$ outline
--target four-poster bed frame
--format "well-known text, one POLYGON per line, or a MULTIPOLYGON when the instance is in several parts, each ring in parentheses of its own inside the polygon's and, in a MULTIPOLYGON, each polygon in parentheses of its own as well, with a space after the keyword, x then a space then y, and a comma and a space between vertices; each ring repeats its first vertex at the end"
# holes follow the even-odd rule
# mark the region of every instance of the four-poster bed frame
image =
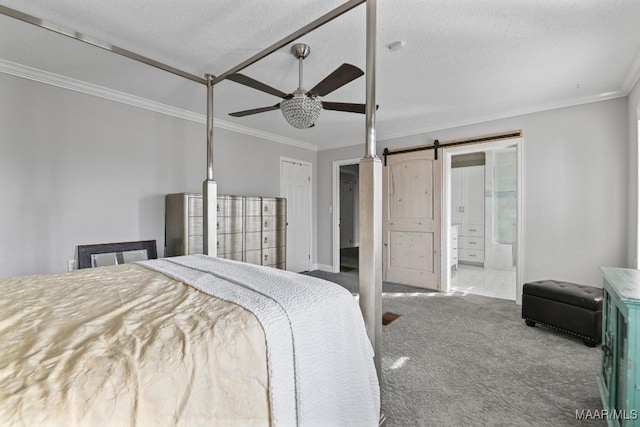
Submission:
POLYGON ((368 335, 375 351, 375 364, 379 379, 381 375, 381 321, 382 315, 381 302, 382 280, 382 162, 376 152, 376 49, 377 27, 377 0, 350 0, 273 44, 240 64, 217 76, 208 73, 204 78, 197 76, 103 41, 96 38, 4 6, 0 5, 0 13, 37 26, 110 51, 207 86, 207 163, 206 179, 203 183, 203 198, 204 252, 211 256, 216 256, 216 229, 210 225, 216 224, 216 211, 217 185, 214 179, 213 163, 214 151, 213 116, 214 86, 233 74, 260 60, 304 35, 314 30, 366 2, 366 141, 364 157, 360 160, 360 232, 359 285, 360 297, 359 302, 368 335))

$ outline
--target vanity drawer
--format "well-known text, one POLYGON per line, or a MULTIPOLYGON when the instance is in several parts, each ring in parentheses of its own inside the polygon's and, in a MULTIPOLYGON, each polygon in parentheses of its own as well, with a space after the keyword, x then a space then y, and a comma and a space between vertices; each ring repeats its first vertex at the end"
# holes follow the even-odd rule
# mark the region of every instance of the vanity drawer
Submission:
POLYGON ((484 238, 480 237, 472 237, 460 236, 458 244, 458 248, 465 249, 484 250, 484 238))
POLYGON ((463 261, 476 262, 480 263, 484 262, 484 250, 462 249, 458 249, 458 257, 459 261, 463 261))
POLYGON ((459 231, 459 236, 474 237, 484 237, 484 225, 480 224, 481 225, 462 225, 459 231))

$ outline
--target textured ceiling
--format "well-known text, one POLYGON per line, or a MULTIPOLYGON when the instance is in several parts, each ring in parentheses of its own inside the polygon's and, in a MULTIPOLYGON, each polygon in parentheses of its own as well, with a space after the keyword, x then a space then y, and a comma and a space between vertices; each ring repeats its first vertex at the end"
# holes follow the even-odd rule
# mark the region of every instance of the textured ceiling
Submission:
MULTIPOLYGON (((379 139, 399 135, 626 95, 640 72, 640 1, 622 0, 456 0, 378 0, 378 21, 377 130, 379 139), (384 47, 395 40, 404 40, 407 47, 394 53, 384 47)), ((111 0, 107 2, 95 0, 0 0, 0 4, 60 24, 197 75, 220 74, 344 2, 340 0, 163 0, 111 0)), ((204 86, 169 74, 5 16, 0 16, 0 58, 199 113, 205 112, 204 86)), ((225 80, 216 86, 215 117, 219 120, 327 148, 361 142, 364 137, 364 115, 323 111, 315 128, 304 130, 291 129, 278 111, 242 118, 229 117, 229 112, 273 105, 280 99, 225 80)), ((311 45, 311 54, 305 62, 304 79, 307 90, 345 61, 365 70, 365 5, 360 6, 299 40, 311 45)), ((297 62, 285 47, 242 72, 288 93, 297 88, 297 62)), ((365 102, 365 78, 361 78, 325 97, 332 102, 365 102)))

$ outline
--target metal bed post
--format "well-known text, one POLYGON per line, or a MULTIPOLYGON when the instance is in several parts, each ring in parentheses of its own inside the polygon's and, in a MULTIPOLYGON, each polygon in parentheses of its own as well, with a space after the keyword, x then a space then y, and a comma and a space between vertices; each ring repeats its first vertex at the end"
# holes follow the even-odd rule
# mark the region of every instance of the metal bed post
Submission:
POLYGON ((213 121, 214 99, 214 87, 213 89, 214 76, 210 74, 205 75, 207 83, 207 174, 206 179, 203 183, 203 250, 205 254, 213 257, 217 256, 217 184, 214 180, 213 171, 213 121))
POLYGON ((359 303, 364 319, 367 332, 375 353, 375 364, 379 380, 382 376, 381 359, 382 301, 382 163, 376 152, 376 132, 375 125, 376 103, 376 60, 377 4, 376 0, 366 0, 366 7, 366 132, 366 146, 365 155, 359 163, 360 242, 359 265, 359 303))

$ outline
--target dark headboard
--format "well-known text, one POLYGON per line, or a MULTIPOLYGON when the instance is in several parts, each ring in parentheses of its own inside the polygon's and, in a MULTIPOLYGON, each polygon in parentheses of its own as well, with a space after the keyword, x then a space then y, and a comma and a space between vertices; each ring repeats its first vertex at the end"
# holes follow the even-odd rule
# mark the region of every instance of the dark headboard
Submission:
POLYGON ((92 267, 92 255, 101 254, 114 253, 116 257, 120 262, 116 263, 123 263, 123 253, 134 251, 146 250, 147 259, 156 259, 157 255, 156 240, 148 240, 146 241, 139 241, 83 245, 78 245, 78 267, 79 269, 92 267))

